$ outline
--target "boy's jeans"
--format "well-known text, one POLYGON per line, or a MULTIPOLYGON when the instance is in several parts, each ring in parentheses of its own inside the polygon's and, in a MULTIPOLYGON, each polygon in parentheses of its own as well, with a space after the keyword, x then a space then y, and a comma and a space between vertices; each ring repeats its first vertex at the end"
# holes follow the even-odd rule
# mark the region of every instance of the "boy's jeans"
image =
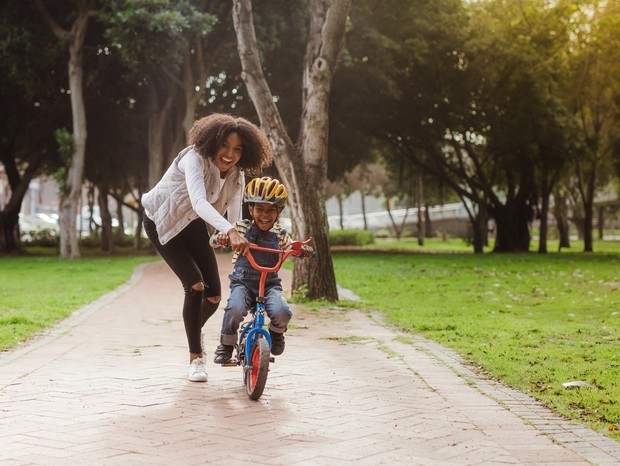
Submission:
MULTIPOLYGON (((233 345, 237 343, 237 333, 241 323, 247 315, 249 309, 254 307, 255 302, 255 295, 242 284, 236 283, 232 283, 229 299, 225 308, 221 332, 221 344, 228 345, 233 345)), ((291 311, 280 286, 273 286, 266 289, 265 294, 266 302, 265 306, 266 312, 270 320, 269 331, 277 333, 283 333, 287 330, 287 326, 292 316, 292 311, 291 311)))

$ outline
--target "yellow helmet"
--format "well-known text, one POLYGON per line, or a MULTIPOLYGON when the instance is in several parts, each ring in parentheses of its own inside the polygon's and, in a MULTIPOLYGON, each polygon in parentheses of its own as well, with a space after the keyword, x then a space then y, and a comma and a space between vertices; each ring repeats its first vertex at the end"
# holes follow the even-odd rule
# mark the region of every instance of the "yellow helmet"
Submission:
POLYGON ((253 178, 246 186, 244 192, 244 201, 248 203, 263 203, 275 205, 279 207, 285 207, 288 197, 286 188, 279 180, 268 177, 263 177, 261 178, 253 178))

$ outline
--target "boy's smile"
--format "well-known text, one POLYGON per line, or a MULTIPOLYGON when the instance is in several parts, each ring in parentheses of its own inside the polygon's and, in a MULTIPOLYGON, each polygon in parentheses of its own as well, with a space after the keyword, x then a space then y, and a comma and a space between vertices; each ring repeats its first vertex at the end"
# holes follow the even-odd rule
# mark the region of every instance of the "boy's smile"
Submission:
POLYGON ((270 230, 276 221, 280 212, 280 208, 274 205, 263 203, 257 203, 252 206, 249 206, 250 213, 255 223, 261 231, 266 231, 270 230))

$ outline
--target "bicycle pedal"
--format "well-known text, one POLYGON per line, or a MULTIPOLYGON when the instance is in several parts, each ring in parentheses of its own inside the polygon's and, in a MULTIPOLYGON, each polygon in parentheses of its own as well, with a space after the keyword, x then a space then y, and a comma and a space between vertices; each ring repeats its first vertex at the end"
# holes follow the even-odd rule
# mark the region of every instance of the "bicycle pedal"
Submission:
POLYGON ((230 362, 220 364, 223 367, 234 367, 238 365, 238 360, 234 359, 232 359, 228 361, 230 362))

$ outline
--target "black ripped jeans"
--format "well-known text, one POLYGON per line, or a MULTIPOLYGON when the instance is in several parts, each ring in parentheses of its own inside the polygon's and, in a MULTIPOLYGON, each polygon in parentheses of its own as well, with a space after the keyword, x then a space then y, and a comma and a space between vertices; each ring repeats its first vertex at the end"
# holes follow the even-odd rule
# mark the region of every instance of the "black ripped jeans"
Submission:
POLYGON ((183 307, 183 319, 190 352, 197 354, 202 353, 201 340, 201 330, 207 320, 216 311, 218 304, 211 303, 205 298, 221 295, 221 286, 217 262, 215 254, 209 243, 209 235, 205 222, 201 219, 194 220, 177 235, 164 245, 160 243, 154 222, 145 215, 144 220, 145 231, 154 247, 180 280, 184 288, 185 296, 183 307), (194 290, 191 286, 201 282, 205 284, 204 292, 194 290))

